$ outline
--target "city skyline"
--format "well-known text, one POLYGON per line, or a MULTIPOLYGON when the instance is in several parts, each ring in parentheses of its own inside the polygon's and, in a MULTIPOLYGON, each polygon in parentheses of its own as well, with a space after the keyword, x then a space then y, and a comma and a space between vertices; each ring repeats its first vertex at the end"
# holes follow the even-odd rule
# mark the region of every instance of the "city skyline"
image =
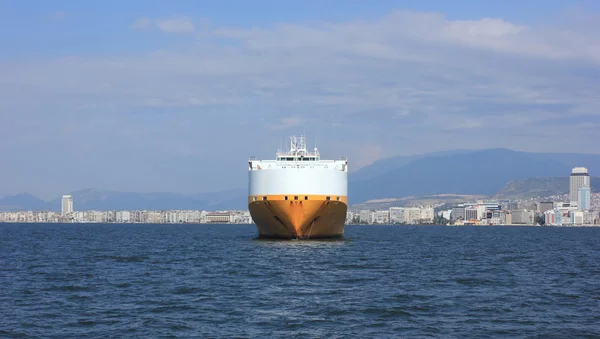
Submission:
MULTIPOLYGON (((343 224, 447 224, 459 226, 470 225, 507 225, 596 226, 600 224, 600 193, 591 194, 591 179, 587 167, 573 167, 569 176, 569 192, 556 196, 538 197, 534 200, 529 199, 507 200, 501 202, 497 199, 480 199, 458 203, 445 203, 415 204, 404 206, 393 206, 382 209, 357 209, 350 205, 343 224)), ((255 223, 249 209, 239 210, 233 209, 205 211, 207 210, 168 209, 152 210, 154 209, 129 210, 122 208, 108 211, 88 210, 75 210, 73 196, 66 194, 61 197, 61 212, 47 211, 0 211, 0 222, 7 223, 70 223, 164 223, 168 224, 187 223, 255 223)))
MULTIPOLYGON (((409 224, 433 224, 440 223, 458 226, 469 225, 523 225, 536 226, 541 218, 547 226, 600 226, 600 192, 589 195, 589 188, 580 188, 579 191, 588 191, 585 207, 569 205, 570 194, 513 201, 482 200, 454 204, 451 209, 444 209, 445 204, 410 206, 396 206, 383 209, 352 209, 347 212, 345 224, 381 224, 386 225, 409 224)), ((195 224, 216 223, 252 224, 253 220, 248 210, 187 210, 183 209, 167 210, 123 210, 101 211, 92 210, 72 211, 66 214, 52 211, 26 211, 0 212, 0 223, 117 223, 124 224, 131 223, 172 224, 191 223, 195 224)), ((68 195, 64 200, 69 200, 68 195)))
POLYGON ((309 141, 315 140, 324 157, 348 156, 351 169, 383 158, 444 150, 500 147, 528 151, 599 153, 591 141, 600 125, 597 99, 600 56, 597 50, 600 6, 597 2, 540 1, 485 4, 472 1, 441 2, 382 1, 374 4, 358 1, 334 1, 323 3, 257 1, 251 3, 231 1, 208 4, 185 1, 176 4, 108 1, 100 4, 71 1, 37 3, 24 1, 0 4, 0 14, 4 46, 0 54, 3 130, 0 142, 5 160, 2 164, 4 194, 27 192, 46 198, 87 187, 137 191, 153 191, 191 193, 243 187, 247 179, 244 162, 250 155, 271 159, 285 136, 305 130, 309 141))

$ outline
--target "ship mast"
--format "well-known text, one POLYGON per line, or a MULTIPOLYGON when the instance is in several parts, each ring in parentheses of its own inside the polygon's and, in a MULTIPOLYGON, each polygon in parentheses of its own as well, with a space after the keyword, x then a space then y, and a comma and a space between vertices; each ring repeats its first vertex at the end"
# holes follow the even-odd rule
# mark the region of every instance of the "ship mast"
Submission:
POLYGON ((303 156, 308 155, 308 151, 307 149, 305 137, 303 135, 301 136, 291 136, 290 139, 290 154, 296 156, 303 156))
POLYGON ((289 137, 290 142, 289 143, 289 149, 284 152, 277 152, 278 157, 284 156, 301 157, 316 157, 317 161, 319 158, 319 153, 317 148, 315 147, 312 153, 308 151, 307 146, 306 139, 304 135, 294 136, 289 137))

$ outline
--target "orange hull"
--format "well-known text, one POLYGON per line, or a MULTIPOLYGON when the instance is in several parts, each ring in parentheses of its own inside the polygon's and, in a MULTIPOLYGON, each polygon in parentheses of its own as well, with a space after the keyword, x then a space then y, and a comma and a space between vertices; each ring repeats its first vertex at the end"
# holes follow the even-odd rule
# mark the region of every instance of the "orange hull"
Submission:
POLYGON ((344 233, 344 227, 347 209, 347 197, 305 195, 293 196, 272 196, 249 197, 249 210, 259 232, 259 237, 268 238, 275 238, 296 239, 335 238, 342 237, 344 233))

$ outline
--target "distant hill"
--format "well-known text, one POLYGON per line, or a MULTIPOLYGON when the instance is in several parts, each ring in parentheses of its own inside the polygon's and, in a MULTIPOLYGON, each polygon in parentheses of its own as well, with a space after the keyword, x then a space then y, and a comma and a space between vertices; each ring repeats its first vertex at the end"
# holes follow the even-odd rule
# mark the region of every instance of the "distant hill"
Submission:
MULTIPOLYGON (((97 189, 85 189, 70 193, 73 197, 75 209, 84 210, 117 210, 121 209, 132 210, 138 210, 147 209, 151 210, 174 209, 198 209, 205 205, 205 201, 195 199, 185 195, 173 193, 147 193, 125 192, 97 189)), ((50 203, 60 210, 61 198, 58 197, 50 203)))
POLYGON ((424 154, 420 155, 402 156, 397 156, 379 160, 370 165, 362 167, 353 172, 349 173, 349 181, 358 181, 370 179, 386 173, 417 160, 427 157, 436 156, 449 156, 453 155, 474 152, 471 150, 454 150, 452 151, 447 151, 424 154))
POLYGON ((42 210, 46 209, 47 202, 32 195, 27 193, 18 194, 0 199, 0 211, 21 210, 42 210))
MULTIPOLYGON (((582 166, 587 167, 592 175, 600 173, 600 155, 580 154, 560 154, 519 152, 505 149, 489 149, 487 150, 460 150, 405 157, 394 157, 378 161, 348 175, 349 204, 355 205, 378 199, 396 199, 396 202, 374 203, 381 205, 397 204, 403 198, 412 197, 421 200, 432 201, 430 197, 443 194, 495 196, 499 198, 516 197, 527 195, 545 196, 568 191, 568 178, 573 167, 582 166)), ((85 189, 72 192, 75 210, 156 210, 179 209, 210 210, 247 209, 247 187, 233 190, 188 195, 173 193, 147 193, 125 192, 97 189, 85 189)), ((48 202, 26 193, 0 198, 0 210, 60 210, 60 196, 48 202)), ((600 182, 599 178, 592 178, 592 188, 598 191, 597 186, 600 182)))
POLYGON ((486 198, 486 196, 478 195, 468 195, 446 194, 438 194, 440 195, 420 196, 412 196, 401 198, 380 199, 372 200, 350 206, 350 210, 376 210, 387 209, 391 207, 425 206, 429 206, 437 204, 455 204, 480 200, 486 198))
MULTIPOLYGON (((243 209, 247 208, 247 189, 231 190, 220 192, 186 195, 174 193, 150 193, 122 192, 110 190, 94 189, 84 189, 70 193, 73 197, 75 210, 96 210, 100 211, 115 210, 168 210, 173 209, 186 210, 214 210, 243 209)), ((61 196, 49 201, 45 201, 28 194, 20 194, 0 199, 0 211, 17 210, 38 210, 61 211, 61 196)))
POLYGON ((569 177, 572 167, 585 166, 593 173, 600 173, 600 155, 576 154, 556 154, 519 152, 505 149, 491 149, 475 151, 462 151, 456 154, 428 156, 413 160, 389 171, 390 162, 378 162, 364 168, 362 173, 376 173, 385 169, 385 173, 372 176, 365 176, 369 179, 360 180, 361 176, 349 176, 349 204, 355 204, 374 199, 404 197, 413 195, 417 196, 447 193, 462 194, 481 194, 490 196, 501 190, 508 181, 540 177, 569 177))
POLYGON ((191 196, 194 198, 205 202, 206 210, 224 210, 235 209, 239 210, 246 209, 248 204, 248 188, 241 188, 239 189, 234 189, 217 192, 200 193, 191 196))
MULTIPOLYGON (((532 178, 521 180, 514 180, 509 182, 500 190, 494 194, 493 198, 498 199, 526 199, 540 197, 546 197, 556 195, 569 194, 569 177, 554 177, 552 178, 532 178)), ((592 192, 600 192, 600 177, 591 177, 590 180, 592 192)))

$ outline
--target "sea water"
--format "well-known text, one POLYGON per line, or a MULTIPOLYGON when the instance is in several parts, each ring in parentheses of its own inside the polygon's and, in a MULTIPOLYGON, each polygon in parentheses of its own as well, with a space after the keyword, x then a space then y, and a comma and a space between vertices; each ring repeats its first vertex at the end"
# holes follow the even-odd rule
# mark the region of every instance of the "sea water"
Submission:
POLYGON ((258 240, 255 225, 31 224, 0 224, 0 337, 49 338, 200 337, 362 338, 373 337, 515 337, 564 338, 600 336, 600 228, 391 226, 347 226, 344 239, 328 241, 290 241, 258 240))

